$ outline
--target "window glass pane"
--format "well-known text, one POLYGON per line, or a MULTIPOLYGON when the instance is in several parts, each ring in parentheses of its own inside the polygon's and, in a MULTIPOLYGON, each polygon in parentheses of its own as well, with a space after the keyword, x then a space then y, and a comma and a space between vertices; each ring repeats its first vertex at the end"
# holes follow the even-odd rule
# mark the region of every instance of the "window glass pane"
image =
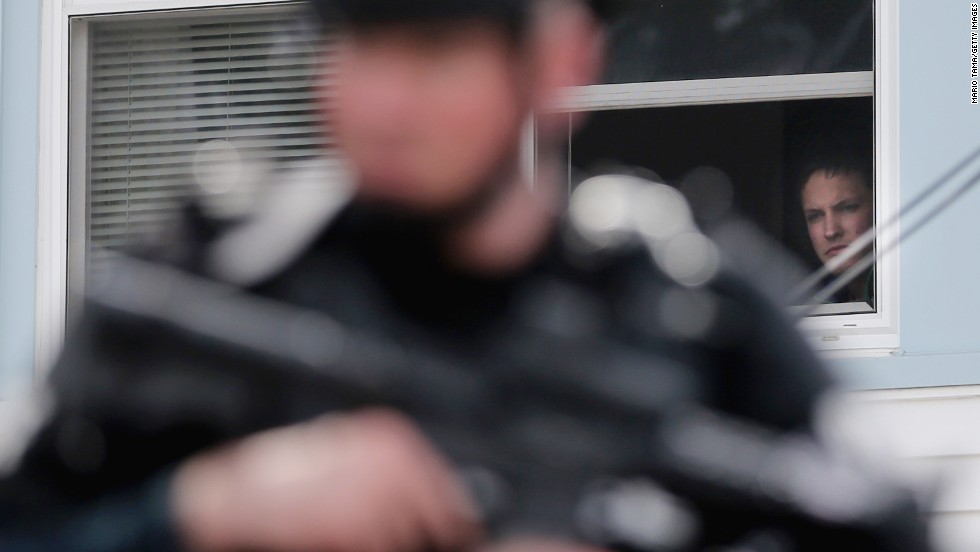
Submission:
POLYGON ((204 11, 189 16, 132 18, 91 22, 89 35, 87 147, 86 264, 91 271, 108 252, 157 232, 192 198, 225 198, 205 203, 231 217, 277 172, 308 161, 322 151, 326 137, 316 105, 316 69, 322 47, 315 29, 306 28, 295 7, 236 12, 204 11), (216 190, 208 184, 229 185, 229 190, 216 190))
MULTIPOLYGON (((590 174, 627 171, 644 175, 683 189, 695 205, 715 200, 702 194, 730 188, 734 213, 751 221, 768 236, 796 255, 811 272, 839 253, 839 246, 849 244, 857 235, 873 225, 873 100, 869 97, 856 98, 787 101, 599 111, 592 113, 583 128, 572 138, 569 148, 571 183, 590 174), (700 183, 706 178, 715 187, 707 190, 700 183), (825 177, 810 182, 813 173, 825 177)), ((873 284, 865 294, 864 283, 873 283, 873 276, 867 273, 860 282, 840 293, 833 302, 867 302, 873 306, 873 284)), ((709 226, 723 219, 709 218, 702 221, 709 226)))
POLYGON ((616 83, 855 71, 869 71, 873 69, 874 31, 873 1, 868 0, 667 0, 663 1, 635 0, 610 0, 610 57, 605 82, 616 83))

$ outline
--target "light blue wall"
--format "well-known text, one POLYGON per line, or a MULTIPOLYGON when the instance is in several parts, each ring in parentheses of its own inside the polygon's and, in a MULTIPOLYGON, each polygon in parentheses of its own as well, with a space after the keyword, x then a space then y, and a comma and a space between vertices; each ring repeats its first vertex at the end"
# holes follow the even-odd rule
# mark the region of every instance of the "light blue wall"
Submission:
POLYGON ((35 249, 37 216, 36 197, 37 193, 38 115, 38 80, 40 37, 40 0, 0 0, 0 398, 24 387, 31 381, 34 355, 35 299, 35 249))
MULTIPOLYGON (((862 388, 887 388, 980 383, 980 185, 901 247, 900 291, 901 295, 900 330, 902 356, 850 360, 834 363, 840 374, 852 386, 862 388)), ((971 105, 971 2, 960 0, 901 0, 900 5, 900 119, 901 197, 906 202, 980 144, 980 105, 971 105)))

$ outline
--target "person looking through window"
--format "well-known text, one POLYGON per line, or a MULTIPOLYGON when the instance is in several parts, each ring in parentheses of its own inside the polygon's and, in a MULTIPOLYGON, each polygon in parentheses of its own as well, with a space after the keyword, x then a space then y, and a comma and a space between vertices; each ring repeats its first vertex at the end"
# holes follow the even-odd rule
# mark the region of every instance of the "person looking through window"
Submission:
MULTIPOLYGON (((857 263, 859 259, 873 250, 873 243, 841 263, 830 264, 851 245, 874 226, 874 210, 873 169, 871 159, 871 132, 855 121, 848 112, 827 116, 814 128, 802 155, 805 159, 798 170, 798 182, 804 219, 813 250, 819 261, 830 269, 834 278, 840 276, 857 263)), ((874 279, 873 268, 869 268, 853 279, 834 297, 833 302, 864 302, 874 306, 874 279)))

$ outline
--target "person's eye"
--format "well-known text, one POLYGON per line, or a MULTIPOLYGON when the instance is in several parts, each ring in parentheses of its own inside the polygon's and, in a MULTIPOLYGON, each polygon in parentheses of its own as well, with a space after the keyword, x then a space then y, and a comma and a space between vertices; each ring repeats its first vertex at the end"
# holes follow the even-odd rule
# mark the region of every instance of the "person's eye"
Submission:
POLYGON ((810 213, 806 214, 805 218, 806 222, 811 224, 816 222, 820 220, 821 214, 821 213, 816 212, 818 213, 810 213))
POLYGON ((848 203, 843 206, 843 210, 847 213, 852 213, 857 212, 860 208, 861 207, 860 203, 848 203))

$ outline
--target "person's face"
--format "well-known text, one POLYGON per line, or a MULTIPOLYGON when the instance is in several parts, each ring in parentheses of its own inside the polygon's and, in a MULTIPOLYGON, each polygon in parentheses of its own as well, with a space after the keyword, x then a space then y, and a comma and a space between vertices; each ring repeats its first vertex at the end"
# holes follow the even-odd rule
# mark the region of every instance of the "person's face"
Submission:
MULTIPOLYGON (((838 255, 850 244, 873 226, 872 194, 869 187, 859 173, 840 171, 830 177, 826 171, 821 170, 812 174, 804 186, 802 193, 802 203, 810 239, 817 257, 825 264, 838 255)), ((843 273, 857 261, 858 255, 834 272, 838 274, 843 273)))
POLYGON ((526 104, 521 92, 521 67, 515 47, 502 28, 489 22, 454 22, 446 24, 418 25, 390 25, 346 34, 340 38, 338 53, 333 61, 334 75, 326 84, 325 93, 328 120, 339 147, 358 176, 361 196, 428 213, 452 207, 468 199, 503 164, 516 155, 526 104))

